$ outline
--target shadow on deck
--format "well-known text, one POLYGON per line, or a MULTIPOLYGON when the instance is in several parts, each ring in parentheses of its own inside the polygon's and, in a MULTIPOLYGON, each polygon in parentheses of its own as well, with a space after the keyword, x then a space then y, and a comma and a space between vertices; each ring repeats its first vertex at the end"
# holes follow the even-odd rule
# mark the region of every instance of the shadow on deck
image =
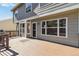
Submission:
POLYGON ((5 48, 0 46, 0 56, 17 56, 18 54, 18 53, 11 49, 6 50, 5 48))

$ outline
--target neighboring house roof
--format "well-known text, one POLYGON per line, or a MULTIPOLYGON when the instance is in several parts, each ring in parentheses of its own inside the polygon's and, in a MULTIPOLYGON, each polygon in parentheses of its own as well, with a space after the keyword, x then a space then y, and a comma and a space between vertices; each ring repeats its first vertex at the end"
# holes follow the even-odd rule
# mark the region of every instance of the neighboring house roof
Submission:
POLYGON ((14 11, 22 5, 24 4, 22 3, 17 3, 19 4, 15 4, 17 5, 13 7, 11 11, 14 11))
POLYGON ((16 24, 12 22, 14 21, 11 19, 6 19, 2 21, 0 21, 0 28, 5 30, 8 31, 12 31, 16 30, 16 24))

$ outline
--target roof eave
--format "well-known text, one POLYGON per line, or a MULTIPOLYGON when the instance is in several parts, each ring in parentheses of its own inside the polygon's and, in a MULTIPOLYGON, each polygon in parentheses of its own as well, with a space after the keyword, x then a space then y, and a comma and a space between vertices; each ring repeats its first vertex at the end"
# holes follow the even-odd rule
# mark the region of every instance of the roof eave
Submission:
POLYGON ((17 3, 19 4, 15 4, 17 5, 13 7, 11 11, 14 11, 22 5, 24 3, 17 3))

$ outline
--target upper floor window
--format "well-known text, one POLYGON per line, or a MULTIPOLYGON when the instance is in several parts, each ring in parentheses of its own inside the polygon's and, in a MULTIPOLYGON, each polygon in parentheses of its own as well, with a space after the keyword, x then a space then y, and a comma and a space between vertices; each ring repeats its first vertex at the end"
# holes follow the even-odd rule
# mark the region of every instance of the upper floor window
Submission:
POLYGON ((32 10, 32 4, 31 3, 27 3, 26 6, 26 13, 33 11, 32 10))

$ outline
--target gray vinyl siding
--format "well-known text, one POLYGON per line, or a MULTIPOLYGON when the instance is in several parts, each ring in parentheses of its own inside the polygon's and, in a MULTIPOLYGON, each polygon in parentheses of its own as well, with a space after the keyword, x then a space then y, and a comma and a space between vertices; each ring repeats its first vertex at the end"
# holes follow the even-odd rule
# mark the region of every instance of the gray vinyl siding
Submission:
POLYGON ((40 3, 40 7, 44 6, 45 5, 49 3, 40 3))
POLYGON ((71 7, 78 4, 79 3, 51 3, 47 4, 47 5, 35 10, 38 15, 42 15, 47 13, 54 12, 58 10, 60 10, 66 8, 71 7))
MULTIPOLYGON (((43 18, 44 19, 40 19, 32 20, 32 22, 37 22, 37 38, 44 40, 53 41, 51 42, 56 42, 68 45, 79 47, 79 43, 78 45, 79 41, 78 28, 78 14, 77 10, 70 12, 66 12, 62 14, 58 14, 56 17, 56 15, 52 15, 51 19, 59 18, 68 17, 68 37, 66 38, 54 36, 49 36, 51 35, 47 36, 49 35, 41 35, 41 21, 44 20, 46 19, 43 18)), ((48 19, 46 18, 48 20, 49 20, 50 16, 48 19)))
MULTIPOLYGON (((78 26, 78 9, 74 9, 74 10, 67 11, 52 15, 45 16, 40 18, 34 19, 29 20, 32 22, 36 22, 37 22, 37 38, 41 39, 42 40, 46 40, 54 42, 56 42, 68 45, 79 47, 79 39, 78 26), (48 35, 41 35, 41 21, 46 20, 48 20, 53 19, 51 20, 58 18, 63 18, 64 17, 68 17, 68 31, 67 29, 68 33, 68 37, 67 38, 63 37, 52 36, 48 35)), ((52 9, 47 9, 45 12, 43 7, 42 9, 41 7, 41 11, 38 11, 38 8, 36 13, 35 11, 34 13, 35 8, 39 7, 38 6, 38 3, 33 3, 35 4, 32 3, 33 10, 31 11, 33 12, 27 13, 26 14, 25 4, 21 6, 18 10, 19 11, 18 15, 17 20, 21 20, 26 19, 33 16, 38 15, 36 14, 40 15, 43 14, 41 15, 51 12, 53 12, 62 8, 68 7, 69 6, 64 6, 60 8, 61 7, 57 7, 57 9, 55 8, 56 9, 50 8, 52 9)), ((28 38, 29 37, 32 37, 32 28, 33 27, 31 27, 31 32, 30 34, 26 34, 28 38)), ((41 6, 45 5, 46 4, 41 4, 41 6)), ((74 5, 73 3, 72 5, 74 5)), ((45 8, 47 8, 46 6, 45 8)), ((32 23, 31 24, 31 25, 32 26, 32 23)))
POLYGON ((37 15, 34 11, 35 8, 37 7, 38 3, 32 3, 32 12, 30 12, 26 13, 26 4, 24 4, 16 10, 18 10, 18 12, 17 16, 14 17, 18 20, 28 19, 27 18, 37 15))
POLYGON ((32 8, 33 9, 32 12, 26 13, 26 5, 27 3, 25 3, 17 9, 18 10, 18 13, 17 16, 14 17, 18 20, 23 20, 23 19, 26 19, 32 17, 32 16, 36 16, 37 15, 38 16, 38 15, 43 15, 43 14, 50 13, 50 12, 53 12, 61 9, 66 8, 77 4, 74 3, 72 4, 73 3, 69 4, 69 3, 66 3, 64 4, 64 3, 61 3, 61 5, 59 5, 60 3, 40 3, 40 8, 38 8, 38 5, 39 3, 32 3, 32 8), (59 6, 56 6, 56 5, 59 5, 59 6), (44 5, 46 5, 45 7, 44 5), (44 6, 44 7, 43 6, 44 6))

